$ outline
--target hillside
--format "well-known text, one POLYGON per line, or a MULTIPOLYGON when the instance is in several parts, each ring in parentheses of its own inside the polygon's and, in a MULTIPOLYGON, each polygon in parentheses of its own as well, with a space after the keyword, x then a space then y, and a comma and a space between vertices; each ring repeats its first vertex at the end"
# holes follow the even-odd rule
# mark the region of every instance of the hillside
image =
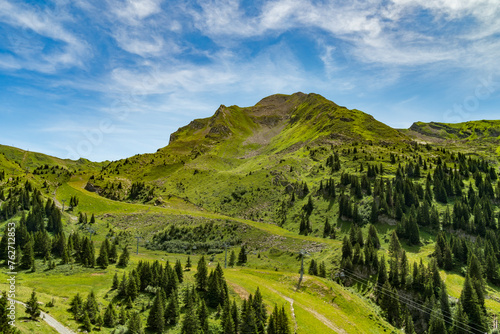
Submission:
MULTIPOLYGON (((100 163, 64 160, 0 145, 0 227, 4 232, 0 245, 0 260, 7 264, 8 226, 15 225, 18 279, 17 298, 26 302, 34 289, 42 303, 41 307, 72 331, 97 330, 106 333, 122 333, 135 328, 144 328, 146 333, 207 333, 253 334, 298 333, 445 333, 493 333, 500 313, 500 192, 498 138, 493 138, 499 121, 477 121, 458 124, 416 123, 408 130, 395 130, 361 111, 344 108, 316 94, 297 93, 292 95, 271 95, 251 107, 220 106, 212 117, 194 120, 171 135, 169 144, 153 154, 138 155, 117 161, 100 163), (300 273, 302 261, 305 267, 303 279, 300 273)), ((48 326, 29 321, 19 323, 22 332, 52 332, 48 326)), ((8 283, 0 283, 1 291, 8 290, 8 283)))

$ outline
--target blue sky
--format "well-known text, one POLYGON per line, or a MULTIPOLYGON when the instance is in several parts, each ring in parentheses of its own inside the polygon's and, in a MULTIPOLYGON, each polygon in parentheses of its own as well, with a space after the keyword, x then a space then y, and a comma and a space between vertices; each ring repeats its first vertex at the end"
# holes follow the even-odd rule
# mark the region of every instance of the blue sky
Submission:
POLYGON ((394 128, 407 128, 415 121, 458 122, 477 119, 500 119, 500 3, 496 0, 358 0, 342 1, 300 0, 242 1, 220 0, 197 1, 127 0, 88 0, 20 1, 0 0, 0 143, 71 159, 82 156, 95 161, 120 159, 139 153, 153 152, 168 144, 170 134, 193 119, 211 116, 220 104, 250 106, 266 96, 277 93, 316 92, 341 105, 362 110, 394 128))

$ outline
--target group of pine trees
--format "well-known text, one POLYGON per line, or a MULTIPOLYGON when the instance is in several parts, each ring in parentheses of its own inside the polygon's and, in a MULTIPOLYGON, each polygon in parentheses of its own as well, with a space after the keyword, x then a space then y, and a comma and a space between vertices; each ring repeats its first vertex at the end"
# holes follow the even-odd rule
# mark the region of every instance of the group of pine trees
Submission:
POLYGON ((184 281, 184 269, 178 259, 173 267, 167 262, 164 266, 157 261, 150 263, 141 260, 137 266, 120 280, 115 273, 112 289, 116 291, 116 296, 103 310, 100 307, 92 290, 84 300, 78 293, 70 301, 70 311, 76 320, 82 324, 83 329, 90 331, 95 327, 103 327, 113 328, 119 325, 126 325, 130 333, 144 333, 144 328, 140 320, 140 313, 148 311, 145 326, 151 333, 162 333, 168 328, 179 326, 182 334, 202 334, 216 331, 226 334, 290 334, 288 318, 283 307, 280 309, 276 306, 269 317, 259 289, 242 302, 244 303, 239 308, 235 301, 231 302, 222 267, 218 264, 214 270, 209 270, 203 255, 198 262, 194 285, 187 284, 181 285, 184 281), (134 311, 134 304, 140 294, 149 297, 149 303, 138 312, 134 311), (209 320, 211 314, 215 315, 214 320, 209 320))
MULTIPOLYGON (((379 258, 373 243, 377 244, 376 230, 371 226, 369 236, 364 240, 358 228, 354 226, 348 236, 344 238, 342 249, 342 267, 345 283, 370 285, 370 277, 376 277, 376 283, 373 288, 375 293, 375 300, 380 306, 388 321, 396 327, 404 328, 406 333, 470 333, 486 333, 489 327, 485 307, 485 283, 483 277, 483 267, 474 253, 470 252, 468 257, 466 277, 461 297, 453 307, 450 303, 445 284, 440 277, 437 258, 432 258, 428 265, 424 265, 422 261, 410 263, 395 230, 391 235, 389 243, 389 258, 387 262, 384 254, 379 258)), ((445 242, 444 236, 439 234, 436 247, 445 242)))

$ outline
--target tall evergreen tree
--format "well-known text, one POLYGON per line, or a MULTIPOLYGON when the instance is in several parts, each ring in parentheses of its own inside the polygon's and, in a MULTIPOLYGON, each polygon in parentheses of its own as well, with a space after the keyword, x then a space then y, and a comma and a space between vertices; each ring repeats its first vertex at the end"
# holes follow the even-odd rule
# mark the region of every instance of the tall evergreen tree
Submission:
POLYGON ((26 303, 26 313, 29 314, 31 319, 34 320, 40 316, 41 312, 36 295, 36 291, 33 291, 30 298, 26 303))
POLYGON ((128 265, 128 264, 130 257, 130 256, 127 245, 123 249, 122 253, 119 258, 118 265, 118 266, 123 267, 129 266, 128 265))
POLYGON ((126 333, 131 334, 144 334, 144 329, 143 329, 141 320, 140 316, 138 312, 133 312, 127 325, 128 332, 126 333))
POLYGON ((164 304, 162 298, 162 294, 160 290, 156 296, 153 303, 152 307, 151 307, 147 321, 147 325, 150 329, 152 331, 156 333, 162 333, 164 329, 165 325, 164 308, 164 304))
POLYGON ((238 264, 241 265, 247 262, 247 254, 245 245, 243 245, 240 250, 240 251, 238 255, 238 264))
POLYGON ((208 282, 208 270, 204 256, 202 256, 199 261, 198 264, 197 269, 197 273, 195 274, 196 284, 196 288, 200 291, 205 291, 207 290, 208 282))

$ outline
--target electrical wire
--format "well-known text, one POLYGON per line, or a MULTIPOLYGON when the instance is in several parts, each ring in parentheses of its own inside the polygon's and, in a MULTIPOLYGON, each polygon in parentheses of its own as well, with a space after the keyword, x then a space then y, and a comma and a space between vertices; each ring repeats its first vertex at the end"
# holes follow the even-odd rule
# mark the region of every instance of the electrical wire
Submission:
MULTIPOLYGON (((413 308, 418 310, 430 316, 432 316, 433 309, 421 303, 414 300, 398 294, 384 287, 380 283, 375 283, 376 287, 378 291, 387 296, 395 299, 396 295, 401 301, 402 300, 408 304, 413 308)), ((467 326, 468 327, 477 333, 484 334, 477 324, 468 324, 460 321, 456 319, 455 320, 450 316, 443 314, 443 320, 450 325, 454 325, 460 328, 460 329, 467 330, 467 326), (461 325, 466 326, 466 327, 457 326, 457 323, 461 325)), ((347 269, 341 269, 345 272, 354 280, 360 283, 367 285, 371 282, 367 279, 347 269)))

